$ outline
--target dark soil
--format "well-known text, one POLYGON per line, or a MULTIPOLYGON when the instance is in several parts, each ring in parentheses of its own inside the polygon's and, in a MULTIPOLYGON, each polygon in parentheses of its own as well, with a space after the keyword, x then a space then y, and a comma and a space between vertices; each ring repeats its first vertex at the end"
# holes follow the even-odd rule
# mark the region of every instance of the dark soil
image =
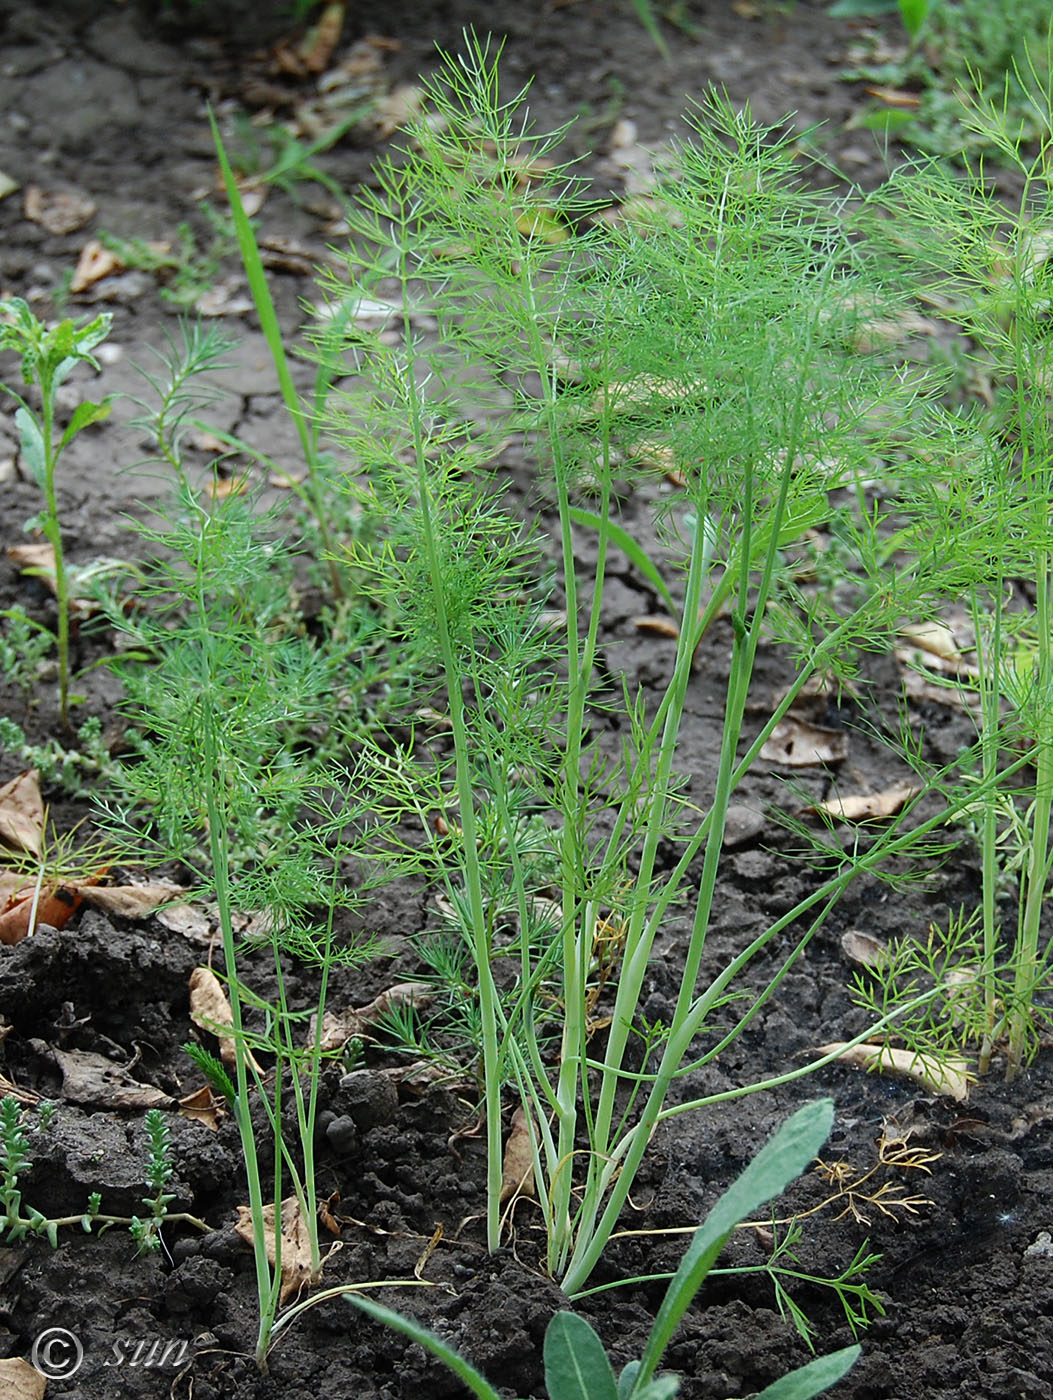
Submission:
MULTIPOLYGON (((1008 1087, 992 1076, 963 1105, 839 1066, 779 1090, 676 1119, 655 1140, 627 1229, 657 1229, 694 1224, 775 1128, 805 1098, 833 1094, 838 1115, 825 1160, 871 1166, 881 1134, 903 1132, 938 1156, 930 1171, 886 1174, 924 1200, 912 1214, 865 1208, 866 1222, 826 1210, 807 1220, 801 1255, 809 1272, 837 1274, 866 1242, 880 1256, 868 1279, 887 1309, 863 1334, 863 1358, 834 1393, 843 1400, 1053 1397, 1053 1253, 1028 1247, 1053 1226, 1053 1070, 1046 1054, 1008 1087)), ((376 1399, 464 1394, 432 1358, 336 1298, 310 1310, 281 1339, 263 1376, 251 1361, 255 1300, 251 1252, 233 1231, 235 1206, 247 1199, 236 1133, 229 1119, 216 1132, 171 1112, 176 1178, 171 1208, 204 1218, 209 1234, 172 1226, 164 1253, 139 1258, 123 1230, 90 1236, 67 1228, 56 1251, 40 1240, 0 1247, 0 1356, 25 1358, 46 1328, 65 1327, 82 1341, 85 1360, 74 1378, 49 1381, 49 1395, 376 1399), (133 1348, 157 1340, 187 1343, 163 1356, 133 1348)), ((297 101, 295 80, 273 78, 248 52, 271 33, 248 32, 253 6, 226 35, 160 25, 125 5, 0 3, 0 169, 23 187, 0 202, 0 295, 21 295, 48 317, 85 240, 101 228, 125 238, 168 239, 183 221, 204 234, 198 199, 216 180, 204 103, 297 101), (82 229, 53 234, 23 216, 23 190, 87 194, 98 210, 82 229)), ((319 1195, 329 1198, 340 1240, 325 1269, 326 1284, 421 1277, 433 1287, 392 1289, 379 1297, 439 1331, 510 1396, 542 1396, 541 1343, 550 1316, 566 1301, 540 1270, 541 1234, 528 1202, 519 1207, 507 1247, 490 1257, 482 1244, 483 1156, 468 1086, 400 1084, 393 1093, 380 1053, 357 1079, 331 1068, 323 1079, 319 1195)), ((829 152, 856 178, 877 178, 882 163, 865 136, 843 130, 860 93, 838 77, 853 30, 804 0, 792 8, 687 4, 696 33, 667 30, 672 57, 661 62, 627 3, 363 3, 354 4, 344 44, 372 32, 399 42, 383 54, 383 84, 413 80, 470 22, 507 36, 505 73, 513 84, 535 77, 532 111, 543 126, 580 116, 568 153, 603 152, 616 119, 632 119, 644 144, 669 138, 687 102, 715 81, 767 123, 794 111, 796 127, 827 123, 829 152)), ((58 1101, 53 1128, 33 1135, 34 1171, 23 1181, 26 1198, 54 1215, 79 1213, 94 1190, 112 1214, 136 1212, 143 1192, 143 1113, 64 1086, 56 1052, 93 1051, 175 1100, 200 1082, 180 1047, 189 1035, 187 978, 207 949, 153 920, 136 924, 91 912, 0 952, 1 1073, 21 1090, 58 1101)), ((682 1082, 684 1099, 768 1077, 808 1049, 856 1030, 840 936, 855 925, 878 937, 924 928, 977 897, 978 881, 968 847, 906 896, 861 883, 803 955, 764 1017, 714 1064, 682 1082)), ((684 1400, 750 1395, 807 1358, 807 1350, 761 1280, 713 1277, 677 1334, 664 1365, 682 1375, 684 1400)), ((109 423, 82 436, 68 455, 60 495, 68 551, 75 562, 134 549, 120 519, 165 489, 156 479, 127 473, 143 449, 120 400, 109 423)), ((802 895, 809 873, 779 853, 779 833, 767 824, 728 853, 710 953, 715 960, 802 895)), ((234 310, 225 319, 241 345, 222 383, 232 396, 219 424, 295 463, 294 431, 282 416, 256 319, 234 310)), ((98 393, 140 392, 134 369, 176 324, 152 272, 130 271, 103 286, 115 323, 98 393)), ((277 264, 272 281, 292 334, 325 248, 327 215, 272 193, 259 218, 264 236, 294 240, 302 257, 277 264)), ((608 668, 646 686, 662 679, 668 644, 633 627, 655 604, 628 566, 614 579, 603 639, 608 668)), ((714 768, 729 635, 718 625, 700 653, 681 758, 702 801, 714 768)), ((599 1330, 617 1368, 639 1353, 661 1295, 661 1284, 604 1292, 577 1305, 599 1330)), ((4 546, 39 507, 37 488, 18 464, 13 420, 0 415, 4 546)), ((676 1267, 682 1235, 616 1241, 594 1282, 676 1267)), ((393 953, 359 974, 337 972, 330 1004, 358 1004, 416 969, 393 953)), ((852 1341, 831 1298, 806 1284, 796 1294, 816 1325, 820 1352, 852 1341)), ((359 133, 321 159, 348 190, 366 176, 378 144, 359 133)), ((648 1014, 657 1018, 675 994, 682 935, 673 926, 652 971, 648 1014)), ((378 910, 376 922, 395 950, 423 924, 423 898, 416 890, 378 910)), ((8 689, 4 707, 36 743, 56 731, 49 683, 28 704, 8 689)), ((934 752, 951 757, 967 732, 949 710, 930 705, 918 719, 934 752)), ((46 620, 46 594, 0 558, 0 607, 18 602, 46 620)), ((876 788, 895 775, 893 761, 853 734, 850 762, 876 788)), ((116 738, 116 683, 92 671, 86 705, 116 738)), ((786 798, 778 776, 751 779, 742 800, 759 811, 786 798)), ((746 1231, 721 1261, 736 1266, 763 1259, 762 1237, 746 1231)), ((758 705, 789 678, 774 653, 758 669, 758 705)), ((813 1174, 792 1189, 787 1211, 818 1204, 825 1188, 813 1174)), ((598 157, 587 167, 617 195, 620 172, 598 157)), ((244 295, 233 258, 217 273, 221 289, 244 295)), ((49 791, 60 823, 87 810, 49 791)), ((0 783, 25 767, 18 753, 0 754, 0 783)), ((801 781, 819 796, 829 783, 820 769, 801 781)), ((291 989, 296 1005, 310 1004, 307 976, 291 989)), ((894 710, 895 675, 875 678, 894 710)), ((628 500, 625 511, 643 527, 643 505, 628 500)), ((66 315, 90 310, 88 298, 73 298, 66 315)))

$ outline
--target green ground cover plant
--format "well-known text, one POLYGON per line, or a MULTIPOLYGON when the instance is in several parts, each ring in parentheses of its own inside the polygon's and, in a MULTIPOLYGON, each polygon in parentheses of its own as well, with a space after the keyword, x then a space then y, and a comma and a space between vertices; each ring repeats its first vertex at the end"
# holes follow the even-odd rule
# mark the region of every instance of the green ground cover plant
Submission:
MULTIPOLYGON (((32 1168, 32 1136, 25 1122, 25 1111, 12 1095, 0 1099, 0 1230, 10 1244, 34 1235, 44 1236, 55 1250, 59 1245, 59 1229, 78 1226, 86 1233, 122 1225, 128 1230, 141 1253, 154 1252, 162 1247, 162 1230, 166 1222, 187 1224, 207 1233, 209 1227, 192 1215, 180 1212, 169 1214, 168 1207, 174 1197, 167 1189, 173 1176, 169 1131, 163 1113, 153 1108, 145 1114, 146 1144, 144 1178, 148 1193, 141 1202, 146 1209, 141 1216, 120 1216, 103 1213, 101 1195, 92 1193, 83 1213, 66 1217, 51 1216, 24 1201, 21 1180, 32 1168)), ((47 1133, 56 1107, 45 1101, 36 1107, 36 1133, 47 1133)))

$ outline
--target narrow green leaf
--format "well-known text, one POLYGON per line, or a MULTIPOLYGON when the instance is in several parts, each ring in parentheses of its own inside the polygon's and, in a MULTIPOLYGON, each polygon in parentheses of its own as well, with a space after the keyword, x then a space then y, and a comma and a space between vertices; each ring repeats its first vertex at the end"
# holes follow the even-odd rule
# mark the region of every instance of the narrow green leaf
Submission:
POLYGON ((71 440, 84 428, 90 424, 104 420, 110 415, 112 400, 107 399, 100 403, 84 401, 78 404, 56 450, 61 453, 71 440))
POLYGON ((854 1345, 842 1350, 809 1362, 771 1384, 756 1396, 754 1400, 810 1400, 841 1380, 861 1355, 861 1346, 854 1345))
POLYGON ((395 1312, 359 1295, 346 1295, 347 1300, 371 1316, 406 1336, 429 1351, 447 1366, 468 1388, 480 1400, 501 1400, 497 1392, 480 1373, 443 1341, 425 1328, 395 1312))
POLYGON ((547 1329, 544 1342, 545 1379, 549 1400, 619 1400, 614 1374, 599 1337, 587 1321, 573 1313, 562 1311, 554 1315, 547 1329))
POLYGON ((695 1233, 664 1298, 647 1343, 634 1389, 630 1393, 632 1400, 639 1400, 645 1385, 651 1378, 681 1318, 701 1285, 733 1228, 777 1195, 810 1164, 829 1134, 833 1120, 833 1101, 824 1098, 804 1106, 787 1121, 753 1159, 727 1191, 718 1199, 705 1221, 695 1233))
POLYGON ((273 360, 283 400, 297 427, 306 461, 311 461, 311 445, 305 419, 293 381, 284 347, 281 328, 270 292, 252 225, 246 212, 213 113, 209 110, 209 119, 241 255, 257 314, 273 360))
POLYGON ((32 473, 40 487, 44 488, 46 473, 46 453, 40 426, 34 416, 26 408, 19 408, 15 415, 15 421, 20 433, 22 459, 32 473))
POLYGON ((830 16, 836 18, 856 18, 889 13, 893 13, 897 6, 897 0, 837 0, 836 4, 831 5, 829 11, 830 16))
POLYGON ((611 542, 619 548, 653 586, 674 617, 679 618, 679 613, 671 594, 657 567, 636 541, 621 527, 609 520, 605 522, 597 513, 571 506, 568 513, 575 524, 598 530, 605 528, 611 542))

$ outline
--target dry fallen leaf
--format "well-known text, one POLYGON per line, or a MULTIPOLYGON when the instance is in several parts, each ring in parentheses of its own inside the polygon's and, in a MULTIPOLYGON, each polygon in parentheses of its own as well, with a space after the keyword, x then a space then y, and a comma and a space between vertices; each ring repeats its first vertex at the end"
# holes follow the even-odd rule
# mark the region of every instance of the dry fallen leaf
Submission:
POLYGON ((933 1092, 950 1097, 959 1102, 966 1101, 972 1077, 969 1072, 968 1061, 961 1057, 951 1056, 942 1059, 908 1050, 885 1045, 864 1043, 849 1047, 847 1042, 838 1042, 819 1047, 817 1053, 821 1055, 835 1054, 840 1059, 851 1065, 870 1071, 890 1073, 908 1077, 933 1092))
POLYGON ((857 929, 850 929, 843 934, 841 940, 842 951, 849 960, 867 967, 879 967, 888 957, 888 947, 883 941, 857 929))
POLYGON ((525 1110, 520 1106, 514 1112, 509 1136, 505 1147, 500 1198, 502 1204, 514 1197, 522 1195, 534 1196, 533 1154, 531 1126, 525 1110))
POLYGON ((209 1085, 205 1085, 197 1090, 184 1096, 178 1100, 178 1111, 179 1115, 201 1123, 211 1131, 218 1131, 220 1107, 209 1085))
POLYGON ((160 1090, 135 1080, 124 1067, 95 1052, 67 1051, 51 1048, 50 1053, 63 1075, 62 1096, 71 1102, 113 1109, 146 1109, 172 1106, 172 1098, 160 1090))
POLYGON ((76 884, 59 884, 44 881, 38 889, 35 881, 22 886, 11 895, 7 906, 0 914, 0 944, 11 945, 21 941, 40 925, 47 925, 61 930, 84 903, 83 894, 87 881, 76 884))
MULTIPOLYGON (((311 1280, 313 1271, 309 1232, 295 1195, 283 1201, 281 1209, 281 1284, 279 1305, 283 1305, 297 1296, 311 1280)), ((275 1215, 274 1204, 263 1207, 264 1238, 267 1257, 273 1267, 275 1262, 275 1215)), ((234 1227, 238 1235, 251 1247, 255 1237, 250 1206, 238 1205, 238 1218, 234 1227)))
POLYGON ((794 767, 841 763, 847 755, 847 737, 843 732, 820 727, 788 714, 777 726, 762 748, 760 758, 781 766, 794 767))
POLYGON ((81 891, 86 902, 108 914, 132 920, 148 918, 161 906, 168 903, 186 892, 181 887, 164 882, 118 886, 85 886, 81 891))
POLYGON ((649 615, 633 618, 633 624, 637 630, 653 635, 674 640, 679 639, 679 630, 677 626, 670 618, 659 615, 649 615))
POLYGON ((212 926, 206 912, 202 908, 182 903, 170 905, 156 913, 158 921, 171 931, 178 933, 192 941, 208 946, 213 942, 212 926))
POLYGON ((942 622, 928 621, 926 622, 906 624, 899 629, 899 634, 915 647, 934 656, 957 663, 963 660, 951 627, 942 622))
MULTIPOLYGON (((325 1011, 322 1022, 321 1049, 324 1054, 339 1049, 351 1039, 362 1036, 390 1010, 402 1007, 426 1007, 435 997, 435 988, 430 984, 410 982, 393 985, 365 1006, 358 1008, 348 1008, 341 1012, 325 1011)), ((309 1032, 309 1043, 313 1043, 315 1029, 313 1019, 309 1032)))
POLYGON ((834 798, 815 804, 807 810, 827 813, 838 819, 846 821, 860 821, 888 817, 897 814, 907 802, 917 796, 921 789, 908 783, 901 783, 880 792, 868 794, 853 794, 834 798))
POLYGON ((216 1036, 219 1044, 220 1057, 226 1065, 233 1066, 236 1060, 234 1039, 218 1028, 233 1026, 233 1016, 228 999, 220 981, 208 967, 198 966, 192 972, 189 979, 190 999, 190 1019, 196 1026, 216 1036))
POLYGON ((51 234, 60 235, 72 233, 89 222, 96 212, 96 204, 84 194, 69 192, 44 192, 37 184, 26 187, 24 198, 24 210, 26 218, 42 227, 51 234))
POLYGON ((0 1400, 43 1400, 47 1385, 47 1379, 23 1358, 0 1358, 0 1400))
POLYGON ((20 774, 0 788, 0 842, 15 850, 41 858, 43 853, 43 839, 45 815, 37 770, 31 769, 20 774))
POLYGON ((82 249, 70 285, 70 291, 75 294, 81 293, 105 278, 124 269, 124 265, 114 251, 105 247, 97 240, 90 240, 82 249))

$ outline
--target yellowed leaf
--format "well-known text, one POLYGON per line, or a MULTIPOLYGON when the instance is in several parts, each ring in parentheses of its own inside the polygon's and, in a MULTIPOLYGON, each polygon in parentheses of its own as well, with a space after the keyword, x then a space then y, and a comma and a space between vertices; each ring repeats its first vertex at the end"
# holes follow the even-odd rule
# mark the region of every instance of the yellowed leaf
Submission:
POLYGON ((520 213, 516 220, 516 227, 524 236, 537 239, 548 244, 555 244, 565 241, 569 236, 569 229, 561 220, 555 210, 548 207, 534 206, 520 213))
POLYGON ((28 853, 38 858, 42 857, 45 814, 37 770, 31 769, 19 775, 0 788, 0 842, 17 851, 28 853))
POLYGON ((889 1073, 907 1077, 931 1091, 963 1103, 967 1099, 970 1085, 974 1077, 969 1071, 969 1062, 962 1057, 952 1056, 940 1059, 934 1056, 882 1044, 865 1043, 853 1046, 845 1042, 836 1042, 819 1047, 817 1054, 822 1055, 836 1054, 838 1058, 858 1068, 881 1073, 889 1073))
POLYGON ((900 108, 911 109, 920 107, 920 98, 917 93, 904 90, 882 87, 866 87, 866 94, 876 98, 889 106, 900 108))
POLYGON ((0 1360, 0 1400, 43 1400, 47 1385, 47 1379, 23 1358, 5 1358, 0 1360))
POLYGON ((908 783, 901 783, 883 791, 869 794, 853 794, 832 798, 814 805, 809 810, 828 813, 838 819, 848 821, 861 821, 888 817, 897 814, 907 802, 919 794, 921 789, 908 783))
POLYGON ((524 1195, 534 1197, 536 1193, 533 1169, 533 1150, 531 1125, 526 1112, 521 1105, 513 1114, 510 1132, 505 1147, 500 1198, 502 1204, 514 1197, 524 1195))
MULTIPOLYGON (((281 1207, 281 1251, 280 1272, 281 1280, 279 1304, 283 1305, 298 1295, 311 1281, 313 1274, 310 1234, 297 1199, 294 1195, 284 1200, 281 1207)), ((267 1257, 273 1268, 276 1260, 276 1233, 274 1204, 263 1207, 263 1222, 264 1240, 267 1257)), ((250 1206, 239 1205, 235 1231, 250 1246, 254 1245, 255 1235, 250 1206)))
POLYGON ((760 756, 765 761, 788 767, 797 767, 841 763, 847 755, 847 736, 842 732, 821 727, 789 714, 777 726, 762 748, 760 756))

